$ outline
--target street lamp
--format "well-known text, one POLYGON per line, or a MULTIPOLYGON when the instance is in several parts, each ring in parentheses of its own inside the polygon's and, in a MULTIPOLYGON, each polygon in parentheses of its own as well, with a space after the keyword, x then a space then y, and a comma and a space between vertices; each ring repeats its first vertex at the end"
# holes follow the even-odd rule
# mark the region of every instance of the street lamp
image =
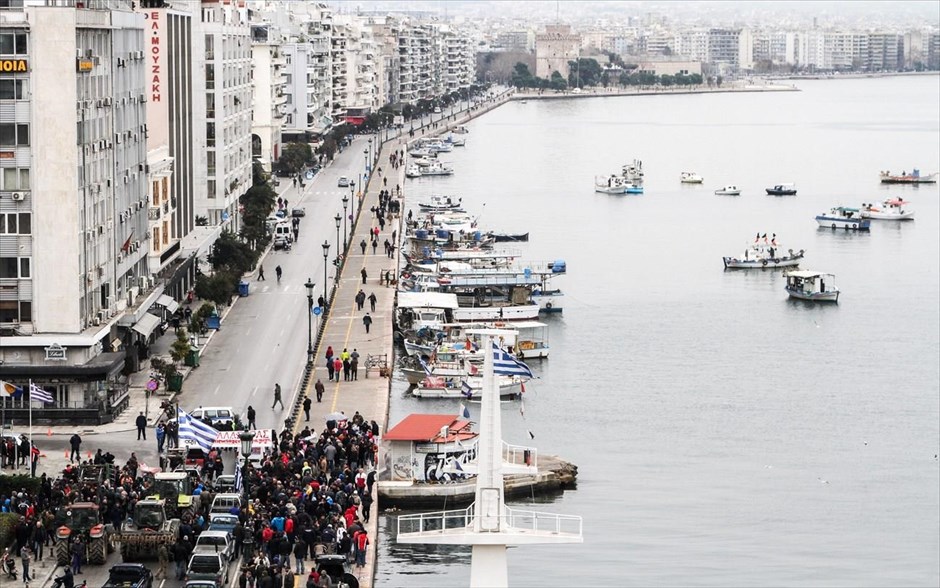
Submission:
POLYGON ((248 470, 249 458, 252 450, 252 446, 255 432, 246 430, 239 433, 240 449, 243 458, 242 475, 242 492, 247 500, 250 496, 248 485, 248 470))
POLYGON ((360 194, 364 194, 366 184, 365 180, 367 179, 369 171, 369 149, 365 147, 363 151, 364 159, 364 164, 363 181, 360 182, 360 194))
MULTIPOLYGON (((327 262, 329 254, 330 245, 326 239, 325 239, 322 245, 323 250, 324 264, 324 278, 323 287, 324 295, 323 293, 324 300, 327 300, 327 262)), ((339 274, 339 270, 337 270, 337 275, 339 274)))
POLYGON ((369 156, 369 161, 370 163, 374 162, 374 158, 372 150, 372 138, 367 139, 368 144, 369 156))
MULTIPOLYGON (((334 218, 336 226, 336 241, 337 255, 339 256, 340 252, 339 237, 339 230, 342 223, 342 218, 338 212, 334 218)), ((339 272, 339 264, 337 264, 336 274, 338 278, 339 272)))
MULTIPOLYGON (((343 209, 344 212, 343 217, 343 236, 344 252, 347 247, 347 219, 348 217, 346 213, 350 198, 345 195, 342 199, 343 209)), ((352 189, 351 187, 350 194, 352 194, 352 189)))
MULTIPOLYGON (((308 321, 308 339, 307 360, 308 364, 313 363, 312 331, 311 327, 313 303, 313 292, 315 285, 309 277, 304 287, 307 289, 308 305, 308 311, 307 315, 308 321)), ((326 272, 326 268, 324 266, 324 272, 326 272)))

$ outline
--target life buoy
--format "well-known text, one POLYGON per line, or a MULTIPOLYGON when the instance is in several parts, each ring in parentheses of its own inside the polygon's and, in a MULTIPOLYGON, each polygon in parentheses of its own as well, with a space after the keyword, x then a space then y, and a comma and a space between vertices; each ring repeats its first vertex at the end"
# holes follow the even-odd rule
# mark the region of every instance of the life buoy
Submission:
POLYGON ((768 262, 766 261, 768 260, 763 260, 762 263, 763 266, 766 266, 768 262))
POLYGON ((779 264, 780 260, 776 258, 774 260, 773 258, 773 262, 776 264, 779 264))
POLYGON ((832 229, 836 229, 837 228, 835 223, 832 223, 831 226, 832 229))
POLYGON ((497 328, 501 328, 505 326, 505 323, 503 322, 495 322, 494 325, 497 328))
POLYGON ((857 223, 853 223, 852 226, 853 229, 857 229, 858 226, 857 223))
POLYGON ((551 309, 553 308, 553 304, 550 302, 549 302, 545 304, 546 309, 551 309))

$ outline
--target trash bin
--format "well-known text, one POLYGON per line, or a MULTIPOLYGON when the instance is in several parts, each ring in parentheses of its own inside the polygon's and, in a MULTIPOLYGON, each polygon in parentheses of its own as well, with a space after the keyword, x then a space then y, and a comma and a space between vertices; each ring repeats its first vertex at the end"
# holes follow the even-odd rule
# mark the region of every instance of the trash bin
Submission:
POLYGON ((212 312, 214 313, 206 318, 206 328, 218 330, 220 327, 220 316, 216 312, 212 312))
POLYGON ((198 348, 192 347, 185 357, 184 362, 185 365, 191 367, 199 367, 200 363, 200 352, 198 348))
POLYGON ((181 392, 183 381, 183 375, 180 373, 176 373, 168 378, 167 387, 170 392, 181 392))
POLYGON ((249 283, 246 281, 240 281, 238 287, 239 294, 241 297, 245 297, 249 295, 249 283))

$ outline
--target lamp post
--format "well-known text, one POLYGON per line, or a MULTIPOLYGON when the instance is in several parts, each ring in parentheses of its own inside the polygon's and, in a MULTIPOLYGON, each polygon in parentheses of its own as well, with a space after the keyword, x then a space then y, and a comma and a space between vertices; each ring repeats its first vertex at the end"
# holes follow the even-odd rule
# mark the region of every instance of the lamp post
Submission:
MULTIPOLYGON (((337 255, 339 256, 340 252, 339 237, 339 233, 340 227, 342 223, 342 219, 339 212, 334 218, 336 226, 336 245, 337 255)), ((337 264, 336 274, 338 278, 340 268, 339 264, 337 264)))
MULTIPOLYGON (((365 163, 364 172, 364 178, 366 178, 369 171, 369 149, 365 147, 363 151, 364 157, 364 165, 365 163)), ((363 181, 360 185, 360 191, 364 190, 365 186, 363 181)))
MULTIPOLYGON (((323 293, 324 300, 327 300, 327 261, 329 254, 330 245, 326 239, 325 239, 322 245, 323 250, 324 264, 324 272, 323 293)), ((340 273, 337 269, 337 275, 340 273)))
POLYGON ((248 469, 249 459, 252 449, 253 440, 255 435, 253 431, 244 430, 239 433, 240 451, 243 458, 242 473, 242 493, 247 500, 250 496, 248 478, 248 469))
POLYGON ((374 159, 372 148, 372 138, 367 139, 369 154, 369 159, 370 164, 374 162, 375 157, 374 159))
MULTIPOLYGON (((308 307, 308 311, 307 315, 308 321, 308 339, 307 360, 308 364, 312 363, 313 359, 312 334, 311 324, 312 318, 311 318, 313 306, 313 292, 315 285, 309 277, 304 287, 307 289, 308 307)), ((324 265, 324 273, 326 269, 324 265)))
MULTIPOLYGON (((344 252, 347 248, 347 219, 348 217, 346 213, 350 198, 345 195, 342 199, 343 209, 344 212, 343 217, 343 236, 344 252)), ((350 194, 352 194, 352 187, 350 190, 350 194)))

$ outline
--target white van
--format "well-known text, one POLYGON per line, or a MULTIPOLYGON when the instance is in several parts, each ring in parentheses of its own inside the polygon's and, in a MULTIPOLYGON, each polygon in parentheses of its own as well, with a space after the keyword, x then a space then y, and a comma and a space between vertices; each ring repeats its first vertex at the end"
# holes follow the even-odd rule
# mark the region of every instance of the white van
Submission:
POLYGON ((231 407, 199 407, 190 413, 191 417, 204 421, 207 417, 213 425, 230 426, 234 420, 235 416, 235 410, 231 407))
POLYGON ((293 241, 293 229, 290 222, 282 222, 275 225, 273 239, 275 249, 288 248, 293 241))
POLYGON ((216 495, 210 508, 210 513, 230 513, 233 508, 241 508, 241 495, 236 493, 221 493, 216 495))

